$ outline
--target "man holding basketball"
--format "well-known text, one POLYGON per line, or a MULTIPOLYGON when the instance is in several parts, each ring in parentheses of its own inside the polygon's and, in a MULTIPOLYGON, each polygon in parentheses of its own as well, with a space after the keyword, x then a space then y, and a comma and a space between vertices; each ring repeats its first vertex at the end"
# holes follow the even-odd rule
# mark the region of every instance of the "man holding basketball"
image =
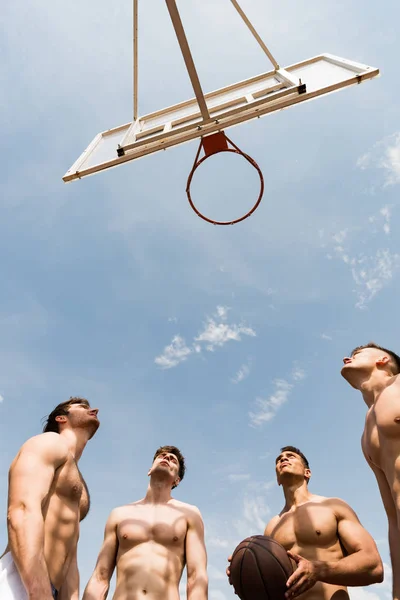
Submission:
POLYGON ((360 391, 368 408, 361 443, 365 458, 375 475, 388 520, 389 532, 389 541, 393 578, 393 600, 400 600, 400 374, 400 357, 394 352, 372 343, 354 348, 349 357, 344 358, 341 373, 351 386, 360 391))
POLYGON ((49 415, 42 434, 33 437, 23 444, 10 467, 7 522, 8 526, 8 545, 0 560, 0 600, 79 600, 79 576, 77 564, 77 546, 79 535, 79 523, 88 514, 90 501, 88 490, 78 467, 78 462, 88 441, 92 438, 99 426, 98 409, 92 409, 87 399, 75 397, 58 405, 49 415))
POLYGON ((362 526, 353 510, 343 501, 337 498, 328 498, 313 494, 307 489, 311 473, 307 459, 299 449, 286 445, 276 459, 276 473, 278 485, 282 486, 286 502, 281 512, 270 520, 263 534, 272 538, 283 546, 292 560, 297 564, 297 568, 287 581, 286 599, 291 600, 301 595, 304 600, 349 600, 347 586, 364 586, 383 581, 383 566, 375 543, 370 535, 362 526))
POLYGON ((201 514, 196 507, 176 500, 171 497, 171 490, 177 486, 184 477, 185 469, 185 461, 180 451, 175 446, 163 446, 156 451, 148 474, 150 481, 145 497, 139 501, 113 509, 106 524, 104 540, 94 572, 87 586, 82 600, 105 600, 113 572, 117 567, 117 578, 114 600, 179 600, 179 584, 185 564, 187 569, 187 600, 207 600, 208 594, 207 562, 204 540, 204 529, 201 514))

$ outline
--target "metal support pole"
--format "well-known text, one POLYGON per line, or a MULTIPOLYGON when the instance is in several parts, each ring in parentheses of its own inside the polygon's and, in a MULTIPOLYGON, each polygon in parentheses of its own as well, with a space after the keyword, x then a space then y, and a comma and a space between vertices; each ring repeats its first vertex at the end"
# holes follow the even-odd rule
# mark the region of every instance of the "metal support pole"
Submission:
POLYGON ((194 63, 183 26, 180 17, 175 0, 166 0, 166 2, 175 31, 185 63, 192 85, 201 113, 204 120, 209 120, 210 116, 202 89, 194 63))
POLYGON ((138 0, 133 0, 133 121, 135 122, 138 117, 138 0))
POLYGON ((263 41, 244 12, 241 8, 236 0, 230 0, 239 14, 255 38, 273 65, 276 71, 280 68, 279 65, 263 41))

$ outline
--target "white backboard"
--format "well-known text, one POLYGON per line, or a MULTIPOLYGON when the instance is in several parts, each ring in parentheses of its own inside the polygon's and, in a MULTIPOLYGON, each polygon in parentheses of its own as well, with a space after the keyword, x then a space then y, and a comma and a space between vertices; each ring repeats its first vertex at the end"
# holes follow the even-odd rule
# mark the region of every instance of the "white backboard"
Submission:
POLYGON ((66 183, 127 162, 154 152, 225 129, 251 119, 259 117, 375 77, 379 74, 379 69, 327 54, 323 54, 285 68, 271 71, 205 95, 206 104, 210 115, 209 119, 203 119, 195 99, 187 101, 139 118, 133 122, 99 133, 62 178, 66 183))

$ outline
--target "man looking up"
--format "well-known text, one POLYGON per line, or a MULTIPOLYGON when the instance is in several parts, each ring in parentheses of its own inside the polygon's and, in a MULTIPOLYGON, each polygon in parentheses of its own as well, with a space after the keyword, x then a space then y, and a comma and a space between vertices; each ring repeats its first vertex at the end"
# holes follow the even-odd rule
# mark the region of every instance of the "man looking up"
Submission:
POLYGON ((89 493, 78 467, 78 462, 87 443, 99 428, 98 409, 92 409, 86 399, 75 397, 58 405, 49 415, 42 434, 33 437, 23 444, 11 465, 9 473, 8 510, 7 518, 8 530, 8 545, 0 560, 0 600, 54 600, 79 600, 79 576, 76 557, 79 534, 79 523, 89 511, 89 493))
POLYGON ((115 566, 117 570, 117 576, 114 600, 179 600, 179 584, 185 564, 187 569, 187 600, 207 600, 208 581, 206 567, 206 552, 204 542, 204 530, 201 514, 196 507, 176 500, 171 497, 171 490, 177 486, 184 476, 185 470, 185 461, 180 451, 175 446, 163 446, 156 451, 151 468, 148 473, 150 480, 145 497, 139 501, 116 508, 111 512, 106 524, 103 546, 100 551, 94 572, 87 586, 82 600, 104 600, 107 596, 110 582, 115 566))
POLYGON ((366 345, 355 348, 348 357, 343 358, 342 375, 352 387, 360 391, 367 408, 364 430, 361 442, 363 452, 366 460, 375 475, 388 520, 389 532, 389 541, 393 578, 393 600, 400 600, 400 377, 400 356, 372 342, 366 345))
POLYGON ((371 536, 362 526, 353 510, 343 500, 336 498, 328 498, 311 493, 308 488, 311 472, 307 459, 299 449, 292 446, 285 446, 276 459, 276 473, 278 485, 282 486, 285 499, 285 504, 281 512, 270 520, 265 529, 264 535, 269 536, 281 544, 296 563, 297 568, 287 581, 286 599, 293 599, 302 594, 302 600, 349 600, 347 586, 364 586, 383 581, 383 566, 376 546, 371 536))

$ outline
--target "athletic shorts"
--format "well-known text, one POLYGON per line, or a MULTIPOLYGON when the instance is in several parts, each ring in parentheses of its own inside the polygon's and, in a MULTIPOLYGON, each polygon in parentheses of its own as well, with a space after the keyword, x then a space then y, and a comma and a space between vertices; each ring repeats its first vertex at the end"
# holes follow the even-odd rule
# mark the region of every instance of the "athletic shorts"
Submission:
MULTIPOLYGON (((28 596, 10 552, 7 552, 0 560, 0 600, 28 600, 28 596)), ((53 599, 57 600, 58 592, 51 584, 53 599)))

